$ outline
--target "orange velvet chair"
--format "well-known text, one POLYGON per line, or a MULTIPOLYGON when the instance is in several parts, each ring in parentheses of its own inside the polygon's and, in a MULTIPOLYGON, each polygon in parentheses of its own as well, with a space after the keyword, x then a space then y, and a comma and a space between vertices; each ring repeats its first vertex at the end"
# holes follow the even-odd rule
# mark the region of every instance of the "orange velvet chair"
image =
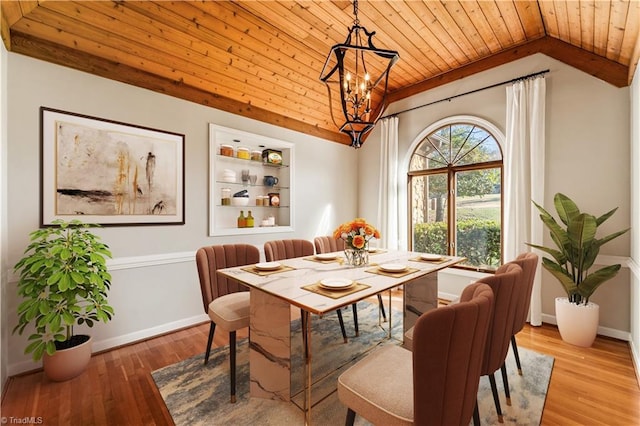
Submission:
POLYGON ((514 321, 514 325, 511 338, 511 345, 517 365, 518 373, 522 376, 522 369, 517 346, 515 335, 521 331, 526 323, 530 307, 531 295, 538 263, 539 259, 538 255, 531 252, 519 254, 511 263, 519 264, 523 271, 522 278, 524 288, 521 292, 517 305, 514 321))
POLYGON ((348 407, 345 425, 353 425, 356 413, 373 424, 388 425, 468 425, 472 418, 479 419, 477 408, 477 395, 481 370, 494 298, 491 289, 486 284, 475 283, 466 287, 459 303, 431 310, 420 316, 414 327, 414 341, 413 352, 391 343, 380 347, 341 374, 338 379, 338 395, 341 402, 348 407))
POLYGON ((244 244, 231 244, 227 245, 217 245, 200 248, 196 253, 196 260, 202 296, 204 310, 210 318, 210 328, 205 355, 204 364, 208 363, 211 347, 216 326, 229 332, 230 364, 230 399, 233 404, 236 400, 236 331, 249 326, 249 310, 250 298, 248 289, 234 280, 217 274, 218 269, 257 263, 261 257, 258 248, 252 245, 244 244))
POLYGON ((522 287, 522 268, 516 264, 505 264, 493 275, 482 278, 478 281, 489 285, 494 292, 494 307, 486 345, 481 374, 482 376, 487 375, 489 379, 499 423, 503 423, 503 416, 495 379, 495 372, 500 368, 503 373, 503 380, 508 401, 509 400, 508 381, 503 367, 507 354, 512 333, 516 310, 522 287))

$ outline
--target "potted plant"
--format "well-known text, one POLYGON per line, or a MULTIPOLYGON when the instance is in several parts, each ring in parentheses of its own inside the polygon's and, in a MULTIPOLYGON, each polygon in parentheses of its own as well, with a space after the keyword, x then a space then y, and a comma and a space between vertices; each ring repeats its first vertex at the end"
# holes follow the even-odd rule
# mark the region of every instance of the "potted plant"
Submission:
POLYGON ((15 271, 19 272, 18 293, 23 299, 18 308, 18 323, 12 332, 22 334, 28 325, 32 325, 36 330, 28 337, 29 343, 25 349, 25 354, 31 354, 35 362, 42 359, 45 373, 50 379, 58 381, 67 380, 78 375, 86 368, 91 356, 91 336, 74 334, 74 326, 85 324, 90 328, 98 321, 108 322, 114 314, 114 310, 107 302, 107 293, 110 287, 111 276, 106 267, 106 258, 112 257, 109 248, 89 228, 98 226, 74 220, 69 222, 54 221, 55 226, 37 230, 30 234, 30 242, 22 257, 15 266, 15 271))
POLYGON ((554 205, 562 224, 558 223, 544 208, 534 202, 540 213, 540 217, 549 231, 556 248, 552 248, 531 244, 527 245, 548 253, 553 258, 543 257, 541 265, 561 283, 567 294, 567 298, 556 298, 556 320, 562 339, 566 342, 585 347, 591 346, 595 338, 599 320, 599 306, 589 300, 598 287, 615 276, 621 268, 620 264, 607 266, 592 272, 591 268, 595 261, 601 246, 628 231, 628 228, 614 233, 600 239, 596 238, 597 228, 616 212, 617 207, 599 217, 581 212, 575 203, 564 194, 558 193, 554 195, 554 205))

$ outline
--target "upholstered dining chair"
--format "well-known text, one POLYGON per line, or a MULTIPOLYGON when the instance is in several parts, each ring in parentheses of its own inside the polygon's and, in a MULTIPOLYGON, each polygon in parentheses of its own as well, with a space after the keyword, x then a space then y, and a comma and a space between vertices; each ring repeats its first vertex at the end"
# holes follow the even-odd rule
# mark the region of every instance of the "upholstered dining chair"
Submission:
MULTIPOLYGON (((283 260, 296 257, 315 255, 314 254, 314 246, 311 241, 303 239, 285 239, 281 240, 274 240, 265 242, 264 247, 265 257, 267 262, 283 260)), ((341 310, 336 310, 344 342, 347 342, 346 332, 341 310)))
POLYGON ((216 326, 229 332, 230 364, 230 399, 233 404, 236 400, 236 331, 249 326, 249 320, 250 298, 248 289, 236 281, 215 273, 219 269, 251 264, 259 262, 260 256, 258 248, 252 245, 244 244, 229 244, 203 247, 196 252, 196 262, 199 278, 204 309, 211 321, 204 362, 208 362, 213 339, 216 326))
MULTIPOLYGON (((511 262, 519 265, 522 269, 522 280, 524 284, 521 290, 519 299, 517 305, 514 321, 514 325, 511 338, 511 345, 514 355, 519 375, 522 375, 522 369, 515 337, 524 327, 529 313, 532 290, 539 259, 538 255, 532 252, 527 252, 519 255, 511 262)), ((499 268, 496 273, 501 270, 499 268)))
MULTIPOLYGON (((526 322, 530 305, 531 294, 539 257, 534 253, 529 252, 518 255, 513 261, 504 264, 497 269, 495 274, 499 275, 507 270, 509 265, 515 264, 521 267, 522 271, 519 286, 518 296, 515 301, 516 305, 513 323, 513 327, 510 341, 519 375, 522 375, 522 369, 517 346, 515 335, 522 330, 526 322)), ((501 372, 503 379, 506 401, 507 405, 511 405, 510 391, 507 377, 506 362, 501 367, 501 372)))
MULTIPOLYGON (((318 254, 335 252, 344 250, 345 244, 343 239, 336 239, 331 236, 319 236, 314 238, 314 243, 317 255, 318 254)), ((359 334, 357 312, 357 304, 353 304, 352 307, 355 331, 357 337, 359 334)), ((377 294, 380 311, 385 322, 386 320, 386 314, 381 294, 377 294)))
POLYGON ((517 305, 522 287, 522 269, 518 264, 510 263, 502 266, 499 273, 482 278, 478 281, 490 285, 494 295, 494 307, 485 350, 481 372, 481 376, 488 376, 499 422, 503 424, 503 416, 495 379, 495 372, 500 369, 504 372, 502 376, 507 397, 509 400, 509 386, 505 371, 502 367, 504 365, 510 342, 517 305))
POLYGON ((338 398, 348 408, 345 425, 353 425, 356 413, 373 424, 388 425, 468 425, 472 418, 479 421, 477 406, 477 392, 494 296, 488 285, 480 283, 475 283, 466 287, 459 303, 428 311, 419 317, 414 327, 414 347, 413 352, 393 344, 384 345, 353 365, 338 377, 338 398))
POLYGON ((336 239, 331 236, 319 236, 314 238, 314 244, 316 253, 329 253, 333 252, 342 251, 345 249, 345 244, 343 239, 336 239))

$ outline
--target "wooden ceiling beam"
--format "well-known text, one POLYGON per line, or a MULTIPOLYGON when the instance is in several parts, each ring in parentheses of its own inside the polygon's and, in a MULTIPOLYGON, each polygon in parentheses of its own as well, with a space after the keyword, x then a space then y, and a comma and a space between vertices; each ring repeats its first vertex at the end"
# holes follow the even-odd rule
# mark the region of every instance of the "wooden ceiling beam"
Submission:
POLYGON ((628 77, 629 67, 600 56, 554 38, 550 37, 546 37, 540 40, 540 52, 555 59, 580 70, 617 87, 625 87, 629 85, 628 77))
POLYGON ((148 73, 123 64, 107 60, 18 32, 11 32, 11 39, 12 51, 24 55, 113 80, 118 81, 164 94, 245 117, 339 143, 349 145, 350 141, 348 137, 336 131, 331 131, 312 125, 241 102, 237 101, 184 84, 148 73))
POLYGON ((12 26, 35 8, 37 7, 37 1, 4 1, 0 3, 0 31, 4 44, 8 51, 11 51, 11 43, 10 30, 12 26))
POLYGON ((389 93, 388 98, 388 104, 422 92, 450 83, 513 61, 539 52, 539 38, 538 40, 521 45, 490 56, 488 58, 475 61, 459 68, 442 74, 396 91, 389 93))
POLYGON ((473 75, 530 55, 541 53, 556 59, 617 87, 625 87, 629 85, 629 67, 620 64, 603 57, 585 51, 579 48, 551 37, 546 36, 506 50, 456 69, 407 87, 388 93, 388 104, 414 95, 473 75))

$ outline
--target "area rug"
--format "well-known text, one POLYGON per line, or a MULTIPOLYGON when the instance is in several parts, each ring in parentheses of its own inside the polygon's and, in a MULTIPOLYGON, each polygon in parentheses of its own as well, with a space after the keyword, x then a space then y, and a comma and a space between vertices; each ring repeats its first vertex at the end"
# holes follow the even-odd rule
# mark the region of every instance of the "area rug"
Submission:
MULTIPOLYGON (((214 349, 207 365, 203 365, 204 355, 199 355, 152 372, 152 376, 176 425, 223 425, 227 426, 246 425, 291 425, 304 424, 304 415, 300 408, 302 404, 302 393, 290 402, 281 402, 249 397, 248 342, 244 339, 238 342, 237 361, 237 403, 229 404, 229 375, 228 346, 214 349)), ((340 402, 335 391, 337 378, 340 373, 377 346, 387 344, 398 344, 402 336, 402 314, 394 310, 392 320, 392 338, 388 340, 388 322, 380 322, 377 305, 361 301, 358 307, 359 336, 354 335, 352 318, 348 311, 344 311, 344 320, 349 340, 347 344, 343 343, 336 315, 312 318, 312 373, 315 384, 312 389, 312 424, 321 426, 344 424, 346 409, 340 402), (331 370, 332 374, 322 374, 331 370)), ((553 365, 553 358, 523 348, 519 348, 524 375, 519 377, 510 351, 507 359, 512 405, 506 406, 500 373, 496 375, 505 423, 527 425, 539 424, 553 365)), ((488 379, 484 377, 480 380, 479 407, 482 424, 495 424, 497 419, 488 379)), ((295 392, 303 388, 303 360, 301 356, 292 358, 292 388, 295 392)), ((292 323, 292 343, 294 354, 302 354, 299 320, 292 323)), ((357 417, 356 425, 369 425, 361 418, 357 417)))

